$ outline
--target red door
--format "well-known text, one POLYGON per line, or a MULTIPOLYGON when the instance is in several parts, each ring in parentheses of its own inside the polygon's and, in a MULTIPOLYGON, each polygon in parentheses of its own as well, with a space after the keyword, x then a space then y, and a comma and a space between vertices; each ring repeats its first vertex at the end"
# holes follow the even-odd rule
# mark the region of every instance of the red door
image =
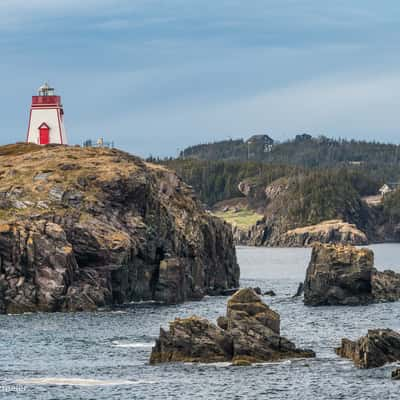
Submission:
POLYGON ((42 145, 46 145, 50 143, 50 138, 49 131, 50 129, 47 124, 43 123, 39 128, 39 144, 42 145))

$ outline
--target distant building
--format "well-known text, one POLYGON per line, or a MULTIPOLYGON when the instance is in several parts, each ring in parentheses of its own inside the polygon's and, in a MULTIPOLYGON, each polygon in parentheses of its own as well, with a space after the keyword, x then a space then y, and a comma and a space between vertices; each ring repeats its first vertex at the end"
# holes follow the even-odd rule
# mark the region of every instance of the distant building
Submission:
POLYGON ((379 189, 379 194, 380 192, 381 196, 385 196, 385 195, 394 191, 400 188, 400 183, 386 183, 379 189))
POLYGON ((312 136, 308 134, 304 133, 305 134, 300 134, 295 136, 295 141, 298 142, 307 141, 312 140, 312 136))
POLYGON ((64 113, 60 96, 55 95, 55 90, 46 83, 40 87, 36 96, 32 96, 32 102, 30 110, 30 115, 27 136, 27 142, 41 145, 45 145, 53 143, 60 144, 67 144, 67 138, 64 123, 64 113))
POLYGON ((348 164, 354 166, 359 166, 363 164, 365 162, 361 161, 348 161, 348 164))
POLYGON ((273 149, 274 140, 267 135, 264 135, 260 134, 258 135, 254 135, 249 138, 246 142, 248 145, 257 145, 261 147, 262 147, 264 152, 269 152, 273 149))
POLYGON ((103 137, 101 137, 94 141, 92 139, 88 139, 83 142, 82 145, 84 147, 91 147, 110 148, 114 148, 114 142, 112 141, 110 142, 106 141, 105 142, 103 137))

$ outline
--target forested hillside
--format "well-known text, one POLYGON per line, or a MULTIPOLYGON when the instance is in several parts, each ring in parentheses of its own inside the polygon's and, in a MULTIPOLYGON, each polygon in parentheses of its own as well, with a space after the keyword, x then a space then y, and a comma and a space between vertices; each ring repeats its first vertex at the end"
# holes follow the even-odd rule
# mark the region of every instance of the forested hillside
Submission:
POLYGON ((348 163, 355 165, 361 163, 368 163, 378 165, 398 164, 400 160, 400 145, 350 140, 335 140, 323 136, 315 138, 305 134, 296 136, 293 140, 273 144, 271 147, 265 148, 258 142, 239 140, 228 140, 189 147, 181 152, 181 158, 193 158, 205 160, 226 160, 249 161, 259 161, 272 163, 296 165, 306 167, 336 166, 337 164, 348 163))
POLYGON ((292 178, 292 182, 297 182, 298 190, 306 191, 310 189, 313 196, 323 196, 326 201, 335 196, 340 196, 345 181, 356 192, 361 196, 366 196, 376 194, 381 184, 385 181, 387 176, 391 175, 391 171, 384 170, 380 171, 374 170, 370 172, 364 167, 339 166, 335 168, 304 168, 288 165, 271 164, 258 162, 218 161, 209 161, 189 159, 176 159, 163 162, 168 166, 173 169, 188 183, 192 186, 202 201, 210 206, 219 201, 243 195, 238 188, 240 182, 244 182, 264 188, 277 179, 284 177, 292 178), (330 190, 330 195, 325 194, 326 190, 330 190))
POLYGON ((199 197, 203 202, 210 206, 219 201, 243 195, 238 188, 239 183, 245 180, 250 180, 259 185, 266 185, 281 177, 293 175, 302 170, 296 167, 284 165, 272 165, 263 163, 255 162, 221 161, 209 161, 190 159, 176 159, 162 162, 177 172, 182 178, 186 182, 192 186, 199 197))
MULTIPOLYGON (((232 140, 209 144, 194 146, 185 150, 178 159, 158 160, 176 171, 195 191, 200 199, 209 207, 213 207, 218 210, 219 215, 224 215, 223 210, 229 208, 230 218, 246 218, 254 224, 261 214, 265 216, 265 226, 263 235, 269 235, 271 242, 288 230, 320 223, 327 220, 338 219, 355 225, 374 240, 391 240, 400 236, 400 191, 393 192, 383 198, 377 196, 380 187, 385 183, 400 182, 400 154, 398 145, 356 141, 334 140, 323 137, 313 138, 308 135, 301 135, 290 141, 270 145, 252 140, 232 140), (377 198, 374 208, 365 200, 369 195, 377 198), (231 200, 239 197, 245 199, 236 202, 231 200), (250 214, 247 210, 253 210, 254 214, 250 214)), ((255 138, 270 137, 260 135, 255 138)))

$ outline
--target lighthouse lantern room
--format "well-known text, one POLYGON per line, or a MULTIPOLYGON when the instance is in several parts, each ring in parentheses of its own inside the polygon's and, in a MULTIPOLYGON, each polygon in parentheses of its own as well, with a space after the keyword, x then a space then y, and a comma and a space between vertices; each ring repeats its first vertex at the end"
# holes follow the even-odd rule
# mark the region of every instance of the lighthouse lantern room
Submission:
POLYGON ((60 96, 55 95, 55 91, 46 83, 39 88, 37 96, 32 96, 32 102, 30 112, 30 117, 27 136, 27 142, 43 145, 52 143, 59 144, 67 144, 67 139, 64 124, 64 114, 60 96))

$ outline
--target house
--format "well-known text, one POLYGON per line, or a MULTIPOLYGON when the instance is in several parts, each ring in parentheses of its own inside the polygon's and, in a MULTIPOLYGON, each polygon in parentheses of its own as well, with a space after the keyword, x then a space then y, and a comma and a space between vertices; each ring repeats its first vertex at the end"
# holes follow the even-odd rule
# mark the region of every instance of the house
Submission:
POLYGON ((298 142, 309 141, 313 139, 311 135, 304 133, 305 134, 300 134, 295 136, 295 141, 298 142))
POLYGON ((272 149, 274 142, 274 140, 267 135, 259 134, 258 135, 254 135, 249 138, 246 142, 249 147, 249 145, 253 145, 260 146, 263 150, 265 152, 270 152, 272 149))
POLYGON ((381 196, 385 196, 385 195, 394 191, 400 188, 400 183, 386 183, 379 189, 379 194, 380 192, 381 196))
POLYGON ((362 161, 348 161, 348 164, 354 166, 359 166, 363 165, 364 162, 362 161))

